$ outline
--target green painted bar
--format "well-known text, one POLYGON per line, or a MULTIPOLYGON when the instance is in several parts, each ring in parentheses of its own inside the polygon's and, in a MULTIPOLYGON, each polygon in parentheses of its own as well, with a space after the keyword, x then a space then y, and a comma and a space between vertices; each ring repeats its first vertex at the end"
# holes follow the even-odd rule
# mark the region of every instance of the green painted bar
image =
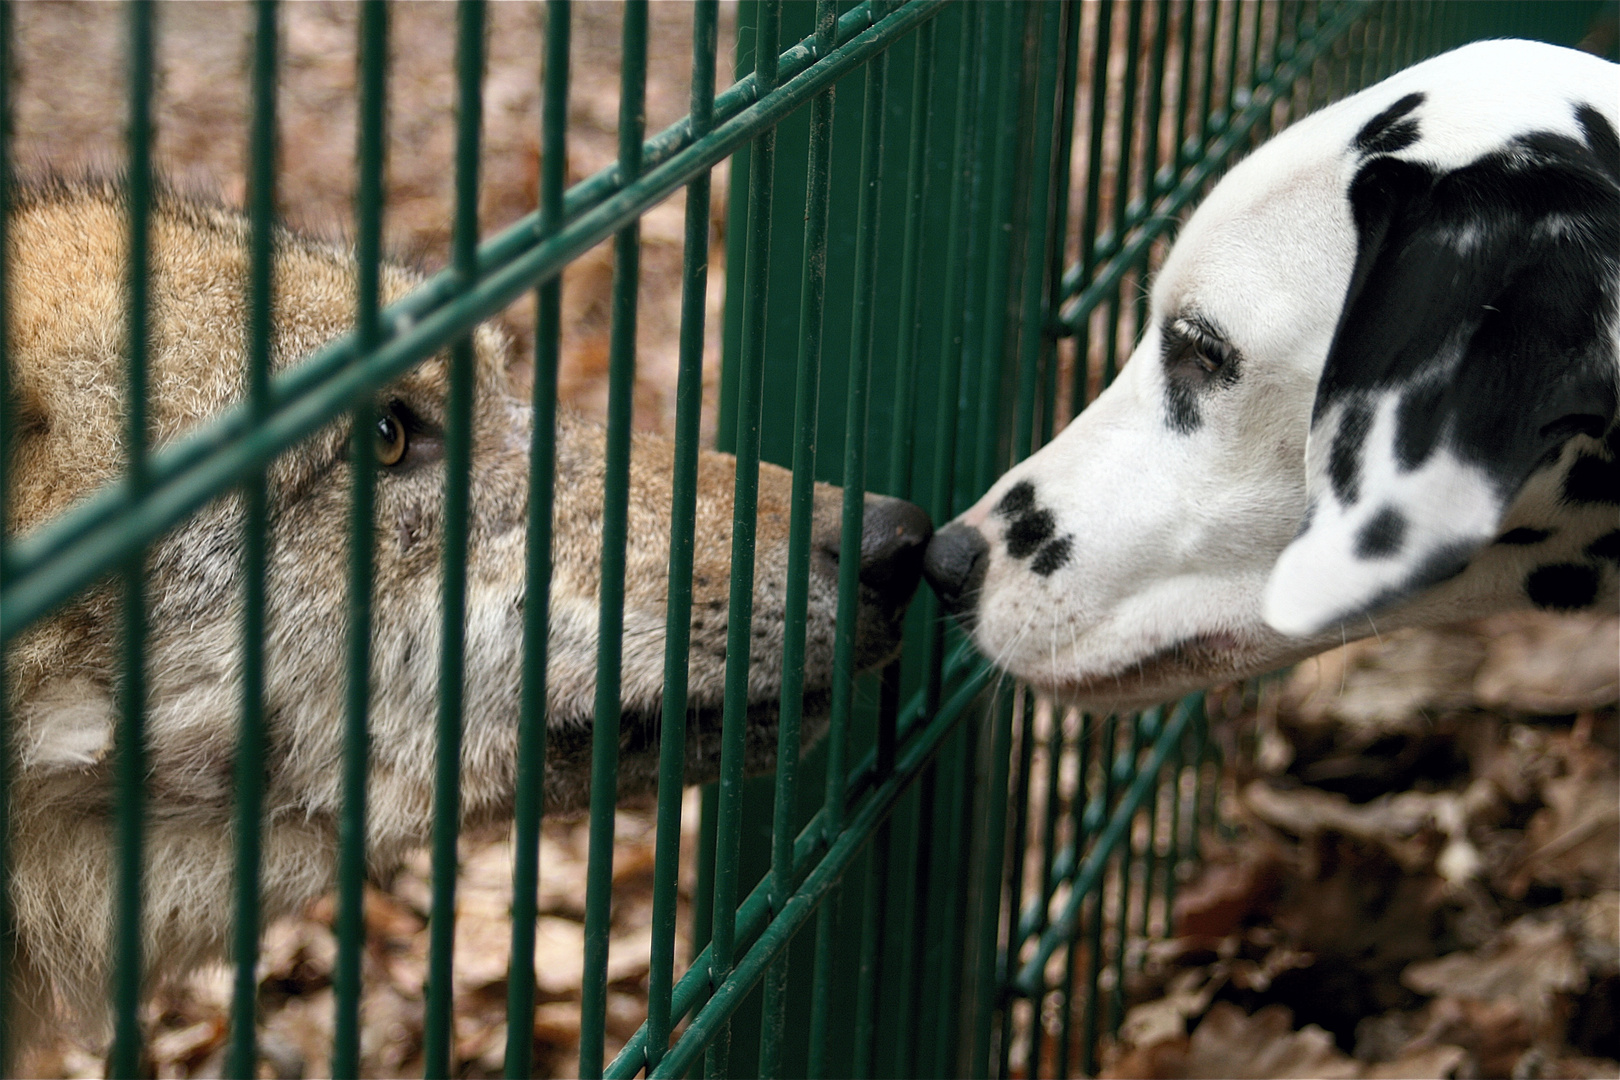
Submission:
MULTIPOLYGON (((120 701, 121 716, 117 735, 115 828, 117 843, 112 995, 114 1035, 107 1071, 112 1078, 139 1076, 143 1042, 138 1015, 143 966, 141 920, 145 801, 145 602, 143 578, 144 546, 122 551, 123 611, 120 701)), ((155 6, 147 0, 129 2, 128 162, 127 187, 129 234, 126 283, 128 303, 127 329, 126 444, 128 489, 138 496, 148 485, 147 331, 149 316, 150 220, 152 189, 152 100, 154 88, 155 6)))
MULTIPOLYGON (((1097 1074, 1097 1035, 1102 1014, 1099 1008, 1100 975, 1102 968, 1106 896, 1099 888, 1091 899, 1091 920, 1086 929, 1087 960, 1085 984, 1085 999, 1081 1038, 1081 1072, 1089 1077, 1097 1074)), ((1114 797, 1112 764, 1119 720, 1112 714, 1103 721, 1097 771, 1102 789, 1098 797, 1087 804, 1087 833, 1095 837, 1085 862, 1096 865, 1095 881, 1100 885, 1106 878, 1108 866, 1114 855, 1113 845, 1105 844, 1100 823, 1111 809, 1114 797), (1094 817, 1093 808, 1100 812, 1094 817)), ((1088 890, 1082 890, 1071 880, 1070 906, 1078 910, 1088 897, 1088 890)))
POLYGON ((1006 384, 1016 387, 1016 379, 1006 379, 1004 357, 1016 355, 1016 349, 1008 351, 1008 310, 1014 310, 1019 279, 1012 274, 1010 265, 1020 249, 1013 240, 1024 236, 1015 221, 1015 208, 1024 203, 1019 197, 1028 181, 1028 150, 1023 137, 1030 125, 1032 80, 1023 76, 1021 58, 1027 40, 1023 29, 1033 17, 1027 0, 1004 0, 1000 56, 990 75, 997 99, 989 132, 989 151, 993 165, 985 205, 983 265, 985 269, 977 375, 977 416, 970 442, 963 447, 972 466, 972 494, 984 491, 1005 466, 1004 424, 1001 416, 1006 384))
POLYGON ((908 99, 911 111, 909 136, 906 199, 907 211, 902 242, 903 259, 899 308, 900 322, 895 354, 895 424, 891 444, 888 487, 889 494, 910 498, 912 491, 913 439, 918 370, 917 342, 921 327, 922 309, 920 284, 926 210, 930 192, 928 168, 932 147, 933 89, 937 47, 937 25, 930 20, 917 32, 911 91, 908 99))
MULTIPOLYGON (((874 297, 882 186, 881 150, 883 142, 888 56, 880 53, 866 69, 865 77, 850 342, 846 392, 841 553, 859 553, 862 543, 868 438, 867 420, 875 306, 874 297)), ((860 558, 839 559, 839 588, 834 650, 834 669, 829 738, 842 751, 848 741, 853 708, 855 629, 859 608, 860 558)), ((862 908, 862 961, 858 970, 857 1001, 866 1001, 865 1013, 857 1006, 852 1076, 866 1075, 871 1066, 876 937, 882 924, 879 896, 872 891, 882 879, 875 866, 867 872, 868 890, 862 908)), ((842 825, 842 805, 847 793, 843 753, 830 750, 826 793, 827 805, 841 807, 831 820, 842 825)), ((875 16, 886 10, 874 5, 875 16)))
MULTIPOLYGON (((234 933, 235 971, 227 1068, 232 1075, 248 1076, 256 1073, 257 967, 260 931, 260 883, 265 764, 268 749, 264 710, 265 575, 269 527, 265 476, 261 471, 244 484, 245 519, 243 533, 244 561, 242 716, 236 764, 237 839, 237 896, 234 933)), ((251 236, 248 295, 247 385, 250 412, 261 422, 269 407, 271 311, 271 263, 277 151, 276 115, 277 11, 275 0, 257 0, 253 55, 249 211, 251 236)))
MULTIPOLYGON (((1029 845, 1029 801, 1035 744, 1035 700, 1033 692, 1025 687, 1016 692, 1020 711, 1018 764, 1012 798, 1013 818, 1007 861, 1001 876, 1007 898, 998 904, 997 921, 1005 924, 1001 929, 1002 939, 1012 943, 1023 902, 1024 868, 1029 845)), ((1012 1003, 1008 1001, 1001 1006, 1001 1026, 997 1034, 998 1062, 997 1076, 1010 1076, 1013 1035, 1012 1003)), ((998 950, 995 978, 998 983, 1005 982, 1007 957, 1016 953, 1010 946, 1007 950, 998 950)))
MULTIPOLYGON (((365 933, 363 912, 366 868, 365 832, 369 739, 371 609, 375 489, 374 438, 377 411, 369 393, 359 396, 351 410, 350 454, 351 484, 347 666, 343 760, 343 801, 339 825, 337 955, 334 971, 335 1010, 332 1067, 335 1078, 359 1077, 361 976, 365 933)), ((380 268, 385 138, 388 19, 387 0, 367 0, 360 10, 356 217, 357 287, 357 336, 362 348, 374 347, 380 339, 380 268)))
MULTIPOLYGON (((1113 0, 1099 0, 1090 59, 1092 77, 1089 98, 1091 105, 1087 134, 1088 142, 1086 187, 1080 223, 1080 252, 1076 281, 1083 282, 1091 280, 1096 270, 1098 257, 1098 230, 1103 170, 1096 166, 1102 159, 1108 112, 1109 94, 1108 70, 1112 53, 1113 0)), ((1091 343, 1090 319, 1082 317, 1070 324, 1075 327, 1076 355, 1070 406, 1071 415, 1078 415, 1088 402, 1091 343)))
MULTIPOLYGON (((637 296, 640 250, 639 219, 632 219, 615 236, 600 588, 584 944, 584 991, 582 996, 579 1076, 587 1080, 602 1075, 606 1013, 606 978, 611 909, 611 881, 621 719, 620 680, 621 676, 632 406, 636 355, 637 296)), ((647 55, 647 0, 631 0, 624 6, 619 117, 619 167, 628 185, 640 176, 647 55)))
MULTIPOLYGON (((1078 726, 1076 738, 1076 784, 1070 807, 1071 845, 1076 852, 1084 849, 1087 836, 1096 830, 1088 827, 1086 810, 1088 805, 1088 786, 1093 748, 1097 735, 1096 725, 1086 713, 1077 715, 1078 726)), ((1065 952, 1063 980, 1060 1002, 1060 1025, 1054 1072, 1055 1077, 1065 1078, 1069 1076, 1070 1056, 1074 1045, 1073 1026, 1076 1010, 1074 1006, 1074 985, 1077 954, 1082 936, 1077 933, 1070 937, 1069 945, 1065 952)), ((1043 910, 1040 921, 1043 927, 1048 919, 1043 910)), ((1083 928, 1086 924, 1082 914, 1078 927, 1083 928)))
MULTIPOLYGON (((424 1073, 429 1079, 449 1076, 452 1066, 452 977, 460 807, 460 768, 464 679, 467 555, 475 358, 470 333, 451 343, 445 429, 445 485, 441 639, 432 846, 432 892, 424 1032, 424 1073)), ((468 286, 475 280, 485 9, 484 0, 458 0, 457 71, 458 90, 454 227, 452 237, 452 266, 468 286)))
MULTIPOLYGON (((711 941, 710 978, 712 986, 723 985, 734 963, 743 764, 753 617, 754 549, 759 468, 764 336, 767 307, 766 273, 769 263, 776 134, 774 128, 762 132, 751 147, 746 271, 749 279, 743 302, 743 351, 734 417, 736 466, 734 493, 726 677, 717 813, 711 941)), ((754 78, 763 93, 776 88, 779 65, 780 0, 764 0, 760 7, 754 78)), ((723 1025, 706 1053, 705 1076, 722 1077, 729 1073, 730 1025, 723 1025)))
MULTIPOLYGON (((913 498, 914 441, 917 429, 918 338, 922 328, 922 261, 930 190, 929 176, 934 118, 933 88, 937 49, 937 26, 930 21, 917 32, 909 97, 910 121, 906 182, 906 212, 903 237, 899 311, 900 322, 895 349, 895 395, 887 490, 891 495, 913 498)), ((920 939, 927 930, 927 920, 910 916, 915 909, 919 880, 926 881, 926 867, 930 864, 932 832, 920 816, 927 813, 935 790, 936 768, 930 766, 906 809, 912 817, 911 829, 899 842, 900 853, 889 874, 889 887, 897 894, 893 908, 900 916, 894 974, 884 995, 893 997, 899 1032, 914 1032, 914 1005, 920 985, 920 939)), ((890 1076, 912 1075, 918 1040, 904 1036, 891 1038, 890 1076)), ((885 735, 894 730, 893 717, 886 712, 880 720, 885 735)))
MULTIPOLYGON (((1124 985, 1128 946, 1133 868, 1136 862, 1133 835, 1137 815, 1134 809, 1129 816, 1119 842, 1117 910, 1113 922, 1115 933, 1113 952, 1114 981, 1109 1000, 1107 1027, 1111 1035, 1116 1035, 1124 1018, 1125 992, 1124 985)), ((1114 784, 1116 792, 1128 790, 1135 781, 1147 773, 1137 771, 1146 727, 1152 715, 1152 711, 1132 717, 1128 746, 1114 762, 1114 784)))
MULTIPOLYGON (((693 179, 686 193, 679 369, 677 382, 676 453, 673 487, 664 692, 660 738, 660 770, 654 884, 653 945, 650 970, 647 1057, 648 1068, 655 1067, 668 1047, 676 922, 676 903, 686 739, 687 680, 695 532, 697 460, 702 393, 702 368, 709 245, 710 176, 706 171, 693 179)), ((717 3, 703 0, 693 10, 693 68, 690 118, 693 131, 700 136, 712 125, 716 56, 717 3)))
MULTIPOLYGON (((1160 136, 1163 108, 1163 86, 1170 33, 1167 23, 1169 15, 1169 0, 1155 0, 1153 7, 1155 17, 1152 56, 1146 80, 1148 95, 1147 105, 1143 115, 1142 178, 1140 192, 1133 204, 1141 214, 1153 204, 1158 194, 1156 187, 1159 171, 1160 136)), ((1138 268, 1134 327, 1139 338, 1148 322, 1148 280, 1150 249, 1144 255, 1138 268)))
MULTIPOLYGON (((787 575, 777 778, 773 814, 771 867, 768 883, 772 911, 782 911, 792 890, 794 865, 792 824, 795 808, 803 696, 809 569, 819 413, 831 175, 831 142, 836 93, 830 88, 813 101, 807 152, 808 174, 805 200, 804 259, 799 302, 800 327, 795 390, 792 504, 787 575)), ((785 951, 767 969, 759 1057, 760 1077, 780 1076, 787 1003, 788 958, 785 951)), ((837 13, 834 0, 819 0, 816 11, 817 50, 823 54, 833 47, 837 13)))
MULTIPOLYGON (((535 982, 534 959, 541 817, 543 812, 547 723, 547 683, 557 394, 561 325, 561 278, 553 278, 537 290, 527 533, 524 614, 524 666, 514 810, 512 944, 508 978, 507 1027, 504 1073, 511 1080, 530 1076, 533 1047, 535 982)), ((540 236, 549 236, 561 227, 566 168, 568 91, 571 14, 570 0, 547 0, 544 56, 540 176, 540 236)))

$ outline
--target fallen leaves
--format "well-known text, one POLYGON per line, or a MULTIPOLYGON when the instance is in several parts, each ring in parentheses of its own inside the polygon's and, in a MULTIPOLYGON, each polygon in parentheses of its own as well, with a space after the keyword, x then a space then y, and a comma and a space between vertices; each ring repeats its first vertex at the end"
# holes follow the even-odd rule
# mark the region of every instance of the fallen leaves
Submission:
POLYGON ((1409 631, 1351 645, 1307 664, 1248 720, 1257 752, 1235 771, 1224 803, 1237 835, 1206 846, 1207 865, 1177 896, 1173 938, 1148 946, 1119 1035, 1105 1053, 1106 1075, 1121 1077, 1620 1077, 1620 718, 1613 707, 1620 678, 1620 620, 1602 616, 1556 617, 1532 612, 1439 631, 1409 631))

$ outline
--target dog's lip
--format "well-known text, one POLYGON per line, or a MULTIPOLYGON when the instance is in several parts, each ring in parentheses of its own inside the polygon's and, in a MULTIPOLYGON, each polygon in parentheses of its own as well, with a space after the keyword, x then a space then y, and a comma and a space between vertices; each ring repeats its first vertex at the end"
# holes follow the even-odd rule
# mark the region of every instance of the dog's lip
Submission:
POLYGON ((1036 686, 1061 698, 1125 698, 1152 697, 1151 688, 1164 686, 1168 697, 1193 680, 1212 683, 1238 676, 1246 667, 1244 660, 1249 652, 1248 643, 1241 635, 1230 631, 1211 631, 1180 638, 1170 644, 1101 672, 1087 673, 1080 677, 1050 680, 1030 679, 1036 686))

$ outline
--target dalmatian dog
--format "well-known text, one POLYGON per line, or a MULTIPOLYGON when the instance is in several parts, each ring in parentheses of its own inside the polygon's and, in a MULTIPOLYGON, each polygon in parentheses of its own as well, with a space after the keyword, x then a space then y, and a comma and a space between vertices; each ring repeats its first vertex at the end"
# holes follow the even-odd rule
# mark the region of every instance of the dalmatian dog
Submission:
POLYGON ((1620 559, 1620 66, 1549 44, 1501 40, 1472 44, 1410 68, 1291 126, 1229 171, 1187 222, 1151 289, 1151 322, 1118 379, 1046 447, 1004 475, 979 502, 937 533, 926 552, 925 574, 984 654, 1010 673, 1065 702, 1095 709, 1139 707, 1217 682, 1265 672, 1342 642, 1405 626, 1440 624, 1525 605, 1554 610, 1615 609, 1620 559))

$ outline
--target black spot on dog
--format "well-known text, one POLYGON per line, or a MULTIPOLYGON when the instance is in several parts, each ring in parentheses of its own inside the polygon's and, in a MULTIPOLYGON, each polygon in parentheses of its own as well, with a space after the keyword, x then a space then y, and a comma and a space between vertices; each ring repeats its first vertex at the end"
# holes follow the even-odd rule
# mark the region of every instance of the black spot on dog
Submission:
POLYGON ((1346 405, 1331 447, 1329 465, 1329 475, 1335 495, 1343 505, 1353 504, 1359 497, 1359 475, 1362 449, 1371 423, 1371 408, 1364 400, 1353 400, 1346 405))
POLYGON ((1475 549, 1473 544, 1464 542, 1445 545, 1435 549, 1419 561, 1413 570, 1401 584, 1381 591, 1359 609, 1347 612, 1340 618, 1347 619, 1357 615, 1370 615, 1407 599, 1416 593, 1444 582, 1461 574, 1468 566, 1475 549))
POLYGON ((1403 97, 1371 119, 1355 136, 1352 146, 1366 155, 1392 153, 1412 144, 1419 136, 1418 123, 1407 116, 1426 100, 1423 93, 1412 93, 1403 97))
POLYGON ((1055 533, 1055 516, 1048 510, 1031 510, 1015 519, 1007 531, 1008 553, 1015 558, 1022 558, 1034 552, 1055 533))
POLYGON ((1620 530, 1614 530, 1601 536, 1588 545, 1585 551, 1589 557, 1606 560, 1620 566, 1620 530))
POLYGON ((1526 577, 1525 590, 1532 603, 1544 609, 1567 611, 1577 610, 1590 606, 1596 597, 1599 585, 1599 571, 1594 567, 1586 564, 1564 563, 1538 567, 1526 577))
POLYGON ((1180 434, 1189 435, 1197 431, 1201 425, 1201 415, 1193 388, 1184 382, 1171 377, 1166 380, 1166 402, 1167 422, 1170 429, 1180 434))
POLYGON ((1392 507, 1386 506, 1378 511, 1358 532, 1354 550, 1358 558, 1367 559, 1387 557, 1397 553, 1403 544, 1407 528, 1407 521, 1404 515, 1392 507))
POLYGON ((1592 105, 1583 103, 1576 107, 1575 114, 1577 122, 1582 129, 1588 146, 1592 149, 1596 163, 1608 173, 1610 179, 1620 185, 1620 137, 1607 119, 1592 105))
POLYGON ((1038 554, 1031 564, 1031 570, 1039 576, 1048 577, 1068 562, 1071 555, 1073 546, 1072 537, 1065 536, 1054 539, 1041 548, 1038 554))
POLYGON ((1011 518, 1026 513, 1034 508, 1035 491, 1033 485, 1026 480, 1016 484, 1006 492, 995 508, 997 514, 1011 518))
POLYGON ((1420 562, 1408 579, 1405 590, 1408 594, 1442 583, 1461 574, 1468 566, 1475 548, 1470 542, 1445 545, 1434 550, 1420 562))
POLYGON ((1442 385, 1434 383, 1423 383, 1412 387, 1403 395, 1396 411, 1396 426, 1395 448, 1397 461, 1402 471, 1410 471, 1418 467, 1432 452, 1440 435, 1444 416, 1440 403, 1444 390, 1442 385))
POLYGON ((1574 461, 1565 477, 1563 485, 1563 497, 1566 502, 1577 504, 1620 505, 1620 462, 1607 460, 1593 455, 1582 455, 1574 461))
POLYGON ((1527 546, 1541 543, 1553 535, 1551 530, 1523 527, 1510 530, 1496 538, 1495 543, 1510 546, 1527 546))

